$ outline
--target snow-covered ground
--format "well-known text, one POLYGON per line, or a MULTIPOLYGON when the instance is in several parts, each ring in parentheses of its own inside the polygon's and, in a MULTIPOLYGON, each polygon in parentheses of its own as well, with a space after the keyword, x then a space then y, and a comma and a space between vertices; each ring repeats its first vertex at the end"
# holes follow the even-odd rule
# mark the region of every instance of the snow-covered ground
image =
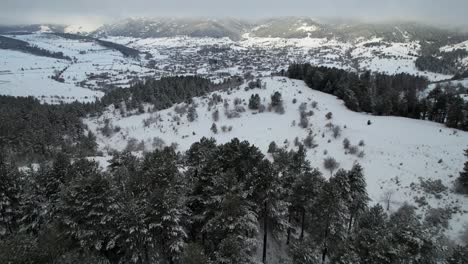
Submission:
POLYGON ((439 198, 424 192, 418 187, 421 179, 441 180, 444 185, 451 188, 465 160, 463 150, 468 147, 468 133, 448 128, 433 122, 396 117, 383 117, 353 112, 347 109, 336 97, 309 89, 303 82, 279 77, 267 77, 262 79, 267 88, 245 91, 243 87, 230 93, 217 91, 229 104, 229 109, 233 110, 235 98, 241 98, 246 111, 238 118, 229 119, 225 116, 223 102, 209 109, 207 98, 196 98, 198 117, 195 122, 188 122, 186 115, 178 116, 173 107, 162 111, 122 117, 119 112, 111 109, 99 118, 90 118, 85 121, 91 130, 96 133, 100 149, 106 151, 110 149, 124 150, 129 139, 133 138, 144 141, 147 150, 151 150, 153 138, 158 137, 168 144, 177 143, 180 151, 187 150, 191 144, 203 137, 213 137, 220 143, 228 142, 235 137, 257 145, 265 154, 271 141, 275 141, 278 145, 293 148, 296 136, 301 141, 312 131, 318 146, 308 151, 308 159, 314 167, 319 167, 327 178, 331 174, 322 167, 324 158, 330 156, 339 161, 341 168, 350 169, 355 162, 362 164, 365 170, 369 193, 373 203, 385 203, 385 194, 391 194, 391 211, 406 201, 415 204, 415 198, 425 197, 429 205, 420 209, 422 214, 430 207, 437 208, 444 207, 458 208, 459 213, 455 214, 450 222, 450 228, 447 232, 454 240, 459 235, 464 224, 468 222, 468 215, 460 212, 468 212, 468 198, 446 191, 439 198), (269 105, 270 97, 276 90, 282 94, 285 108, 284 115, 268 111, 261 113, 249 110, 246 104, 252 94, 259 93, 264 105, 269 105), (299 106, 303 103, 307 103, 307 111, 314 110, 314 115, 309 118, 310 127, 306 129, 299 127, 299 106), (347 137, 354 146, 361 140, 365 142, 364 146, 357 147, 366 154, 362 158, 345 152, 342 141, 347 137), (108 138, 102 135, 99 128, 103 128, 105 119, 110 119, 113 127, 120 127, 121 131, 108 138), (342 128, 342 135, 335 140, 330 129, 325 126, 330 122, 342 128), (212 114, 217 108, 221 118, 216 122, 219 133, 215 134, 210 129, 213 123, 212 114), (152 117, 159 120, 146 127, 143 124, 144 120, 152 117), (232 127, 232 132, 222 132, 222 126, 232 127), (324 116, 329 112, 333 112, 333 117, 330 121, 324 116), (318 103, 316 108, 311 108, 314 101, 318 103), (369 119, 373 124, 367 125, 369 119), (179 124, 175 121, 180 118, 179 124))
POLYGON ((245 34, 241 40, 235 41, 228 38, 199 38, 183 37, 157 38, 108 37, 105 40, 125 45, 144 52, 139 59, 126 58, 120 52, 106 48, 94 42, 66 39, 47 33, 47 27, 42 32, 26 35, 9 36, 53 52, 60 52, 74 59, 74 62, 54 59, 6 50, 0 50, 0 94, 23 96, 33 95, 47 102, 93 101, 103 95, 98 90, 104 90, 110 85, 126 87, 135 79, 148 77, 157 78, 176 75, 199 75, 215 81, 220 81, 229 76, 249 73, 255 76, 268 76, 272 73, 285 69, 292 63, 297 62, 353 70, 369 70, 391 74, 404 72, 416 75, 425 76, 434 82, 451 78, 446 75, 418 71, 414 63, 420 50, 419 42, 388 43, 378 38, 365 39, 361 38, 348 43, 331 38, 259 38, 245 34), (62 70, 65 83, 59 83, 49 78, 56 72, 62 70))
POLYGON ((61 70, 69 65, 68 61, 55 59, 46 57, 34 56, 20 52, 0 49, 0 85, 0 93, 4 95, 19 96, 34 96, 42 101, 51 103, 68 102, 72 102, 76 100, 86 102, 92 102, 103 96, 102 92, 79 87, 74 84, 67 81, 64 83, 58 82, 50 78, 56 70, 61 70))

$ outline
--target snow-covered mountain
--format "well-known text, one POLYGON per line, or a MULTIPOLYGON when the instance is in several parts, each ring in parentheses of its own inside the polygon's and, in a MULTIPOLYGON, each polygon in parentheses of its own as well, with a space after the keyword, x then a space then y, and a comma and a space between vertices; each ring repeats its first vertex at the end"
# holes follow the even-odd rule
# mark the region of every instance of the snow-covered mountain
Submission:
POLYGON ((232 39, 239 39, 243 32, 249 29, 250 23, 235 19, 192 19, 160 18, 156 19, 140 18, 131 18, 112 24, 104 25, 93 33, 98 36, 120 36, 135 37, 150 38, 183 36, 200 37, 212 37, 217 38, 228 37, 232 39))

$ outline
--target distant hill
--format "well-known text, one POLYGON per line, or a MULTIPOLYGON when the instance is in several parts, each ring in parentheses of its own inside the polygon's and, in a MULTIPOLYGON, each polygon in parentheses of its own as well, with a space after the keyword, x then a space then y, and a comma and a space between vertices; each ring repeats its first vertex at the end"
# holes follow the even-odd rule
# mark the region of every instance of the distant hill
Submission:
POLYGON ((240 20, 232 19, 192 19, 160 18, 156 19, 132 18, 113 24, 104 25, 93 33, 99 37, 107 35, 110 36, 123 36, 149 38, 150 37, 156 38, 163 37, 185 36, 196 37, 212 37, 217 38, 228 37, 232 39, 239 39, 243 32, 247 31, 251 26, 251 24, 240 20))
POLYGON ((62 25, 50 24, 32 24, 28 25, 0 25, 0 35, 15 34, 19 35, 20 34, 27 34, 35 32, 50 32, 63 33, 66 27, 66 26, 62 25))

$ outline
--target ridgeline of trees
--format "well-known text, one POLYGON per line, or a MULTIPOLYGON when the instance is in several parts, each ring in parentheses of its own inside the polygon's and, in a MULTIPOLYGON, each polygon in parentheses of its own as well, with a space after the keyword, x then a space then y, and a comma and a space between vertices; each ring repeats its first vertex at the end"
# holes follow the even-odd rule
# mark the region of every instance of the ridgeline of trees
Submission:
POLYGON ((214 84, 208 79, 196 76, 183 76, 179 77, 166 77, 159 80, 149 79, 135 83, 129 88, 116 88, 106 93, 101 99, 101 104, 105 106, 113 104, 118 108, 120 103, 124 103, 127 109, 137 109, 144 103, 148 103, 153 104, 155 110, 160 110, 168 108, 175 104, 190 100, 194 97, 202 96, 214 91, 235 87, 243 83, 240 78, 234 77, 219 84, 214 84))
POLYGON ((0 36, 0 49, 6 49, 19 51, 32 54, 38 56, 48 57, 58 59, 62 59, 71 61, 72 59, 69 57, 64 55, 63 52, 54 52, 32 45, 31 45, 27 42, 20 40, 3 36, 0 36))
POLYGON ((468 56, 468 51, 460 49, 457 49, 452 51, 446 52, 442 52, 438 51, 437 53, 429 55, 423 55, 417 58, 415 62, 416 67, 421 71, 427 71, 445 74, 450 75, 456 74, 460 72, 460 67, 461 67, 460 60, 468 56))
POLYGON ((90 42, 95 42, 100 45, 107 48, 119 51, 121 53, 126 57, 139 58, 140 52, 137 50, 123 45, 108 41, 105 41, 87 36, 80 35, 76 34, 66 33, 51 33, 51 34, 67 39, 76 40, 80 40, 90 42))
POLYGON ((235 78, 220 84, 213 84, 209 80, 198 77, 170 77, 159 80, 148 80, 135 83, 129 88, 119 88, 109 91, 101 100, 94 103, 83 103, 75 102, 71 104, 54 105, 42 104, 38 100, 31 97, 26 98, 22 97, 0 96, 0 149, 16 160, 27 161, 35 161, 47 159, 59 152, 65 152, 75 157, 85 155, 94 155, 96 147, 94 135, 86 133, 82 118, 101 113, 107 106, 114 105, 117 109, 125 105, 125 110, 137 110, 144 111, 142 103, 154 103, 154 110, 161 110, 170 107, 174 104, 180 103, 216 90, 225 89, 239 85, 242 80, 235 78))
POLYGON ((307 64, 294 64, 289 67, 287 75, 291 78, 303 80, 310 88, 334 95, 343 100, 349 109, 355 111, 361 111, 378 115, 392 115, 433 121, 445 124, 449 127, 468 130, 468 104, 458 94, 467 92, 450 87, 444 87, 438 86, 430 92, 427 98, 421 98, 417 95, 427 87, 428 82, 425 78, 404 74, 388 75, 384 74, 367 72, 359 74, 335 68, 317 67, 307 64))
POLYGON ((0 153, 0 258, 0 263, 182 263, 256 263, 259 259, 266 263, 273 237, 277 240, 287 244, 292 263, 383 263, 465 263, 467 248, 451 248, 441 244, 442 233, 440 226, 419 219, 413 206, 405 205, 390 215, 379 205, 370 207, 363 170, 358 163, 349 170, 338 170, 328 181, 306 161, 304 148, 300 146, 298 151, 274 150, 272 163, 254 145, 234 139, 228 143, 219 145, 212 139, 205 139, 195 142, 185 154, 176 153, 173 148, 165 148, 146 154, 141 158, 125 153, 117 153, 111 160, 107 172, 102 172, 96 163, 83 159, 72 160, 61 153, 50 163, 44 163, 38 170, 20 171, 0 153))

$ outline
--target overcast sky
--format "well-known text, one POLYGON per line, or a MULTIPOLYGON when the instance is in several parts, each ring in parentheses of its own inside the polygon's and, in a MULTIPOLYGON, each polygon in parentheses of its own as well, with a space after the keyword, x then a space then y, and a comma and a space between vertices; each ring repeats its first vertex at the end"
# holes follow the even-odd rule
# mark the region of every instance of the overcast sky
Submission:
POLYGON ((280 16, 305 16, 325 18, 348 18, 364 20, 402 20, 428 22, 432 24, 449 25, 468 27, 468 0, 319 0, 181 0, 28 0, 0 0, 0 24, 33 23, 98 23, 107 22, 133 16, 158 17, 164 16, 191 17, 219 17, 260 18, 280 16))

